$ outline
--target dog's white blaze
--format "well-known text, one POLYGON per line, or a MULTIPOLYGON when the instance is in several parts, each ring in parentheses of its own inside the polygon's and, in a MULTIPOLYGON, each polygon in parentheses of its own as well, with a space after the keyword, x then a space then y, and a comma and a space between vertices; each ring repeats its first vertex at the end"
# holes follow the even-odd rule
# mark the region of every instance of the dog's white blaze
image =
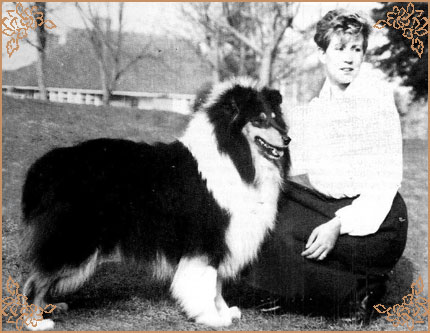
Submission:
POLYGON ((226 154, 220 154, 214 132, 213 126, 209 121, 206 114, 202 112, 196 114, 194 119, 190 123, 185 134, 180 141, 187 147, 198 162, 199 171, 207 183, 208 190, 212 193, 218 204, 230 213, 231 219, 226 235, 226 242, 230 250, 230 254, 221 264, 218 271, 224 277, 234 277, 241 268, 255 257, 266 232, 273 227, 276 215, 277 202, 281 180, 280 172, 273 163, 267 160, 259 154, 254 143, 250 142, 256 173, 257 182, 255 186, 244 183, 232 161, 226 154))
POLYGON ((180 304, 189 317, 195 318, 203 314, 210 314, 217 315, 215 305, 217 270, 208 264, 208 259, 204 257, 193 257, 191 258, 185 257, 180 260, 171 285, 171 291, 174 298, 177 299, 180 304))

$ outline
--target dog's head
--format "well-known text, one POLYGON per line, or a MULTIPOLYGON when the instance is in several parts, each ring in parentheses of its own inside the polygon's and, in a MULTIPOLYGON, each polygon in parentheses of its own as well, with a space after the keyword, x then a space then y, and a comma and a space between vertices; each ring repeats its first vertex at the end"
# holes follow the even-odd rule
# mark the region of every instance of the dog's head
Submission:
POLYGON ((206 111, 214 128, 220 151, 229 154, 245 181, 253 181, 255 174, 251 151, 252 144, 257 148, 258 153, 266 159, 281 167, 281 161, 282 157, 289 159, 287 148, 290 140, 287 134, 287 127, 283 119, 281 109, 282 97, 277 90, 266 88, 258 89, 255 81, 239 79, 231 81, 215 86, 207 96, 207 100, 201 104, 201 109, 206 111))
POLYGON ((242 131, 245 136, 254 141, 258 148, 258 151, 267 159, 275 161, 281 159, 287 149, 290 139, 287 134, 287 128, 283 119, 280 106, 282 102, 282 97, 278 91, 266 88, 263 88, 257 95, 257 99, 251 103, 252 104, 242 111, 245 123, 242 131))

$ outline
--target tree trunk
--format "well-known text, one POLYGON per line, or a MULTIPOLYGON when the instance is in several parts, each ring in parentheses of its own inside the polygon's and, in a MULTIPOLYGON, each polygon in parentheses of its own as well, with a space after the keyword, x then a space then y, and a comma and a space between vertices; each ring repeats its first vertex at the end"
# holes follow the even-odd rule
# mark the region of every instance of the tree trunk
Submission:
POLYGON ((107 59, 107 52, 106 47, 103 42, 99 42, 99 48, 96 53, 98 56, 97 62, 99 66, 100 77, 100 81, 102 86, 102 95, 103 93, 102 101, 103 105, 108 106, 110 102, 111 97, 110 76, 109 78, 110 74, 107 64, 106 65, 107 59))
POLYGON ((213 84, 215 84, 221 81, 220 68, 220 40, 219 31, 216 31, 215 36, 215 38, 214 61, 212 73, 212 80, 213 84))
POLYGON ((108 78, 108 74, 102 60, 99 60, 98 63, 99 63, 100 73, 100 77, 102 85, 102 91, 103 95, 102 99, 103 105, 108 106, 110 102, 111 96, 111 91, 108 78))
POLYGON ((111 92, 110 89, 105 86, 103 88, 103 99, 102 101, 104 106, 108 106, 110 103, 111 96, 111 92))
POLYGON ((214 67, 212 70, 212 80, 213 84, 216 84, 220 82, 220 78, 219 71, 218 69, 214 67))
POLYGON ((246 60, 246 48, 244 44, 245 43, 240 42, 239 55, 239 65, 238 74, 239 76, 243 76, 247 75, 245 64, 246 60))
POLYGON ((270 48, 266 48, 264 51, 261 62, 259 73, 259 79, 260 83, 264 86, 270 86, 272 82, 272 72, 273 62, 272 51, 270 48))
POLYGON ((45 50, 39 49, 38 50, 38 59, 36 63, 37 71, 36 69, 39 91, 39 99, 43 100, 47 100, 48 99, 46 86, 45 83, 45 72, 44 70, 46 57, 45 50))
MULTIPOLYGON (((45 68, 46 56, 47 32, 44 25, 36 27, 37 40, 36 44, 38 53, 38 59, 36 64, 37 68, 36 73, 37 71, 37 76, 39 91, 39 98, 42 100, 47 100, 47 92, 45 82, 45 68)), ((42 17, 46 17, 46 3, 39 2, 34 3, 38 6, 38 12, 42 12, 42 17)), ((39 16, 35 12, 34 18, 38 24, 39 21, 35 18, 39 16)))

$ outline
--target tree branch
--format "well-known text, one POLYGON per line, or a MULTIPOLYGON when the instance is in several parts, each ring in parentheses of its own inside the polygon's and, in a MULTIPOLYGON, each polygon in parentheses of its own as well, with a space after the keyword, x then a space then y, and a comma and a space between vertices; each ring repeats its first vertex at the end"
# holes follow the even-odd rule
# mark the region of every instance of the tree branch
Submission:
POLYGON ((36 48, 39 52, 43 50, 41 47, 35 44, 28 39, 30 38, 26 38, 22 40, 26 41, 25 42, 32 46, 36 48))
POLYGON ((248 38, 226 22, 220 21, 222 22, 216 22, 214 23, 225 29, 232 34, 238 39, 241 41, 253 50, 259 55, 263 55, 263 50, 261 49, 256 45, 248 38))
POLYGON ((90 4, 88 4, 88 9, 89 15, 87 15, 79 4, 80 3, 75 3, 76 7, 77 7, 84 22, 87 31, 92 33, 93 37, 98 39, 98 41, 102 43, 108 48, 112 55, 116 53, 115 52, 111 44, 107 39, 107 33, 103 32, 100 26, 99 16, 94 12, 90 4))
POLYGON ((142 51, 138 56, 133 59, 126 65, 120 70, 117 72, 114 78, 114 80, 115 82, 119 80, 122 75, 131 67, 139 61, 145 58, 149 58, 148 57, 156 59, 156 57, 147 53, 145 52, 147 51, 142 51))

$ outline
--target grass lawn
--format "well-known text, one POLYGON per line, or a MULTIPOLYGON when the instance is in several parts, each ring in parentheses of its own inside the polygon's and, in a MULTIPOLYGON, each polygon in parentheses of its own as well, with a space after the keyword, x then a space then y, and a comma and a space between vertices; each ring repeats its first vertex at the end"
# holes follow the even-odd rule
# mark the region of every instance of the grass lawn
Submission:
MULTIPOLYGON (((103 108, 27 100, 19 100, 3 96, 2 137, 3 141, 2 182, 3 199, 2 222, 2 279, 3 295, 6 296, 6 281, 9 275, 22 286, 30 268, 20 259, 19 233, 21 229, 20 196, 25 172, 35 159, 53 147, 70 145, 86 139, 101 137, 118 137, 151 142, 156 141, 171 141, 182 132, 187 122, 186 116, 164 112, 153 112, 124 108, 103 108)), ((96 275, 82 289, 66 298, 70 308, 67 313, 56 316, 56 330, 206 330, 209 328, 188 321, 168 295, 168 286, 144 281, 148 274, 143 268, 127 267, 114 259, 110 262, 104 263, 96 275)), ((411 282, 422 276, 425 286, 424 297, 428 297, 428 231, 427 142, 420 140, 405 140, 404 145, 404 180, 401 192, 408 206, 409 214, 409 236, 407 246, 403 256, 391 275, 388 293, 382 304, 389 305, 401 303, 402 297, 408 294, 411 282)), ((395 328, 383 316, 372 322, 370 326, 365 327, 343 320, 326 319, 320 315, 293 312, 281 315, 264 315, 251 308, 243 309, 243 318, 231 326, 230 330, 406 330, 402 326, 395 328)), ((3 316, 3 330, 14 330, 14 325, 6 323, 3 316)), ((414 330, 427 330, 426 323, 416 324, 414 330)), ((233 292, 228 298, 231 304, 242 301, 235 298, 233 292)))

